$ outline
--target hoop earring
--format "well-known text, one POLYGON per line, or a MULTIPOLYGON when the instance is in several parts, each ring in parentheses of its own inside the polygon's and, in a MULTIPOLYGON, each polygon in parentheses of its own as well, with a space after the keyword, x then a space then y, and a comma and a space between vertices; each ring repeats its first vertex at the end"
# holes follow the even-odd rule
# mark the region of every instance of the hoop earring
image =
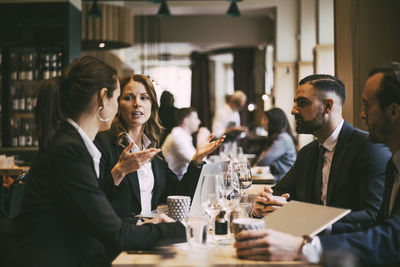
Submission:
MULTIPOLYGON (((103 106, 100 106, 98 110, 98 113, 97 114, 100 121, 105 122, 109 121, 110 117, 109 119, 110 115, 109 117, 110 114, 108 114, 108 116, 105 117, 107 118, 103 118, 101 115, 102 109, 103 111, 103 106)), ((104 111, 106 111, 108 112, 106 113, 110 113, 109 109, 105 108, 104 107, 104 111)))

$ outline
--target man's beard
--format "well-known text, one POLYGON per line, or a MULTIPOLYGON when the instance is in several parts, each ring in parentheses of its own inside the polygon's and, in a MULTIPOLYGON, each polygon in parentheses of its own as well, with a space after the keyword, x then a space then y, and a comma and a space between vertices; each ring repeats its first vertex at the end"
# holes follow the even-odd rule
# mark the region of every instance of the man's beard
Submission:
POLYGON ((299 116, 300 115, 295 116, 296 120, 296 132, 302 134, 312 134, 316 131, 322 128, 326 121, 325 117, 323 112, 321 112, 316 115, 316 117, 311 120, 306 121, 301 118, 303 117, 299 116))
POLYGON ((369 133, 369 139, 374 143, 385 143, 387 138, 387 136, 392 130, 391 125, 389 120, 385 118, 380 118, 382 119, 378 122, 374 124, 370 124, 366 121, 369 133))

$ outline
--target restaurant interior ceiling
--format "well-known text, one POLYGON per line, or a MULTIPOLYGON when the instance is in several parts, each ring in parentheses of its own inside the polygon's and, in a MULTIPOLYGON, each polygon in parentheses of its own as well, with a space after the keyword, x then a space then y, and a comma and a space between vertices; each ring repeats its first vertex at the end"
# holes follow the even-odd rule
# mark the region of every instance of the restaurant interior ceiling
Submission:
MULTIPOLYGON (((120 58, 124 58, 125 64, 130 64, 146 57, 147 64, 165 64, 165 54, 167 56, 169 63, 186 65, 190 64, 189 56, 192 51, 198 51, 202 52, 234 47, 253 46, 265 47, 267 43, 273 41, 275 9, 277 0, 244 0, 236 2, 241 14, 241 17, 227 17, 226 14, 231 2, 226 0, 166 0, 172 16, 164 18, 157 18, 157 14, 160 4, 149 1, 137 0, 114 1, 110 0, 97 0, 98 4, 116 5, 131 9, 135 17, 135 44, 131 47, 114 51, 120 58), (140 24, 144 17, 153 21, 158 21, 161 25, 156 33, 149 28, 146 33, 138 31, 146 31, 140 24), (182 25, 174 30, 162 30, 168 27, 162 25, 182 25), (258 37, 250 38, 244 36, 249 33, 258 37), (150 39, 144 40, 142 36, 151 36, 150 39), (237 36, 233 33, 236 28, 237 36), (187 29, 192 27, 193 31, 187 29)), ((82 0, 82 2, 92 4, 93 0, 82 0)))

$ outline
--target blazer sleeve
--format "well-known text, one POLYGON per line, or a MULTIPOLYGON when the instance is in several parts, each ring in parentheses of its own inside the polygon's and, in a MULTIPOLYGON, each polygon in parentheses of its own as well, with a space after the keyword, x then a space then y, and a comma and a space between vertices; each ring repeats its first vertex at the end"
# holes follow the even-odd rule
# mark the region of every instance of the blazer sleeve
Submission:
POLYGON ((204 163, 199 165, 195 165, 192 160, 188 166, 186 173, 183 176, 181 180, 179 180, 175 173, 169 169, 167 161, 163 161, 166 178, 166 184, 165 189, 159 202, 165 202, 167 197, 171 195, 184 195, 189 196, 193 199, 194 194, 196 189, 202 167, 204 163))
POLYGON ((383 224, 374 226, 362 231, 351 233, 347 233, 335 235, 324 235, 319 237, 324 251, 336 250, 339 248, 345 249, 351 251, 360 257, 360 258, 364 263, 373 264, 381 264, 400 263, 400 210, 398 209, 390 219, 386 220, 383 224))
MULTIPOLYGON (((353 222, 358 222, 365 225, 372 225, 375 223, 383 198, 385 174, 385 170, 387 163, 391 156, 389 149, 385 146, 381 144, 375 144, 368 141, 360 152, 360 161, 358 183, 359 183, 358 194, 359 196, 360 210, 353 211, 343 218, 340 222, 343 223, 350 223, 350 225, 338 224, 343 229, 340 231, 353 231, 358 229, 361 227, 353 222)), ((332 232, 338 232, 338 229, 335 230, 335 225, 333 225, 332 232)))
POLYGON ((99 169, 100 170, 99 183, 100 187, 110 201, 117 195, 126 184, 125 178, 123 179, 119 186, 115 186, 113 178, 111 174, 111 171, 119 159, 119 155, 116 154, 115 149, 115 145, 112 139, 113 137, 107 132, 102 132, 97 135, 94 141, 94 143, 101 153, 102 155, 100 160, 99 169))
POLYGON ((125 250, 143 248, 150 248, 156 246, 159 242, 167 240, 174 242, 180 240, 185 240, 184 226, 179 223, 146 224, 142 226, 137 226, 131 223, 122 221, 115 213, 109 202, 99 187, 97 179, 93 167, 93 163, 81 144, 69 144, 57 151, 51 164, 53 170, 57 175, 48 180, 52 182, 54 197, 61 205, 65 213, 74 221, 98 239, 114 249, 125 250))

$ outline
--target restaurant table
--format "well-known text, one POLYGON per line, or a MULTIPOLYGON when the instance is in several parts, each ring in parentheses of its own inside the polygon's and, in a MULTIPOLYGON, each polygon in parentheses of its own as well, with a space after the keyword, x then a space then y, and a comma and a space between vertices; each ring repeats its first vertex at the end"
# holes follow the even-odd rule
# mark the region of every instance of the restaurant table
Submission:
POLYGON ((251 168, 252 179, 252 183, 255 184, 273 184, 275 181, 275 179, 273 175, 271 174, 270 169, 268 166, 255 166, 251 168))
POLYGON ((182 243, 162 248, 161 251, 148 251, 122 252, 112 263, 112 267, 144 266, 189 266, 239 266, 243 267, 250 266, 252 267, 257 266, 313 266, 300 261, 256 261, 240 259, 236 256, 235 251, 232 245, 208 248, 205 252, 199 252, 199 250, 190 249, 186 243, 182 243))
POLYGON ((30 167, 28 166, 15 166, 17 167, 9 168, 0 168, 0 176, 17 176, 22 174, 28 172, 30 167))

